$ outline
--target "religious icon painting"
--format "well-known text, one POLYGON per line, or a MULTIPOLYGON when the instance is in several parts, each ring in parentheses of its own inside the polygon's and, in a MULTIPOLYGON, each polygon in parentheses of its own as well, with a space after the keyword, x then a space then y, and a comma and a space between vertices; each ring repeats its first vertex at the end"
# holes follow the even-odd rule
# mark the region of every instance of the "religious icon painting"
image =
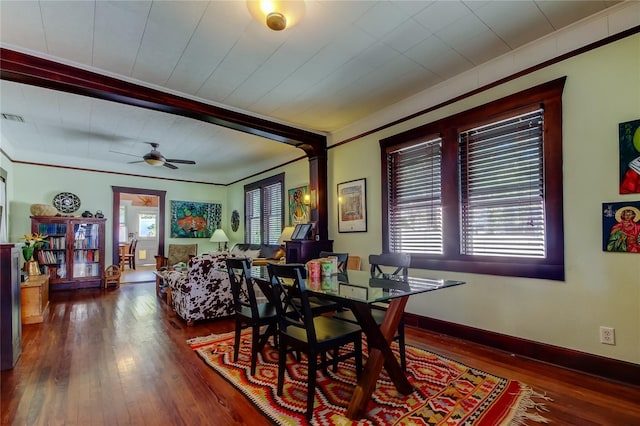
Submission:
POLYGON ((640 119, 632 121, 619 124, 619 153, 620 161, 619 165, 620 175, 620 181, 619 194, 640 193, 640 119))
POLYGON ((603 251, 612 252, 640 253, 640 201, 629 201, 625 202, 603 203, 603 251))

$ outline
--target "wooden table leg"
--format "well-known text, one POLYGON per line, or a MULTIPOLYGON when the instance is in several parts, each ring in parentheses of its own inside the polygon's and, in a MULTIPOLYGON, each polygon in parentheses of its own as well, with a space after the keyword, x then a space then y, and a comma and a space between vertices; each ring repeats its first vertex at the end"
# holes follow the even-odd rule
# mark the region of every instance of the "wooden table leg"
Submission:
POLYGON ((367 337, 369 348, 369 356, 362 375, 356 386, 346 414, 349 419, 358 419, 363 416, 375 387, 383 365, 398 391, 406 395, 412 392, 413 388, 409 382, 404 372, 398 363, 391 349, 390 344, 396 332, 404 311, 408 297, 403 297, 391 300, 383 323, 379 328, 371 314, 371 308, 368 304, 354 303, 351 307, 367 337))

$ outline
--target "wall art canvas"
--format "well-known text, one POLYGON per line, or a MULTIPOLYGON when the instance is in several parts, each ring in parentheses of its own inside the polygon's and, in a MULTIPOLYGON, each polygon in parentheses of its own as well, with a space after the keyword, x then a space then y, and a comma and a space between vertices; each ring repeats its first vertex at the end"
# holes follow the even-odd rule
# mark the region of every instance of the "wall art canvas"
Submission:
POLYGON ((309 205, 305 204, 304 200, 304 196, 309 193, 308 185, 295 188, 288 190, 289 223, 292 226, 299 224, 304 224, 310 222, 310 216, 309 205))
POLYGON ((171 227, 170 238, 210 238, 215 230, 221 227, 221 214, 222 208, 221 204, 215 203, 180 201, 171 200, 171 227))
POLYGON ((640 193, 640 119, 632 121, 619 124, 619 149, 620 163, 619 167, 620 173, 620 194, 640 193))
POLYGON ((337 188, 338 196, 338 232, 367 232, 366 195, 366 179, 360 179, 338 184, 337 188))
POLYGON ((603 203, 603 250, 610 252, 640 253, 640 201, 631 201, 629 202, 621 202, 603 203))

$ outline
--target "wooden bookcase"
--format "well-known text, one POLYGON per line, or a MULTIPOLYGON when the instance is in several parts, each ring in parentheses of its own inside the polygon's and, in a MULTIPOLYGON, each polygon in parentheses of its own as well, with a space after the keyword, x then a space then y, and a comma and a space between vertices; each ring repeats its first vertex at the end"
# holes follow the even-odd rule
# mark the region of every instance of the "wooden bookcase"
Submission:
POLYGON ((105 225, 106 219, 74 217, 43 217, 31 216, 32 231, 47 235, 48 246, 38 251, 38 262, 49 276, 49 287, 50 291, 94 287, 102 287, 104 278, 105 234, 105 225))

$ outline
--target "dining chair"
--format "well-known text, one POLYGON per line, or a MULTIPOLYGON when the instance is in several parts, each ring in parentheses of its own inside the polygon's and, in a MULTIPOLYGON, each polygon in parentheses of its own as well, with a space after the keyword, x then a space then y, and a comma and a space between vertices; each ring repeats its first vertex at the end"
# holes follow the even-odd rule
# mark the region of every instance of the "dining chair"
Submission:
POLYGON ((306 271, 304 264, 279 264, 271 263, 267 266, 273 293, 273 300, 281 302, 275 304, 278 313, 279 337, 279 351, 277 395, 283 395, 287 352, 306 353, 308 358, 307 399, 306 420, 312 420, 317 370, 321 368, 326 371, 328 365, 333 365, 335 372, 338 362, 354 357, 357 377, 362 373, 362 330, 358 325, 324 316, 317 316, 312 312, 305 283, 306 271), (347 350, 339 354, 339 349, 348 344, 353 344, 353 350, 347 350), (333 355, 332 359, 327 359, 328 353, 333 355), (318 354, 321 359, 318 364, 318 354))
POLYGON ((124 254, 124 264, 128 264, 129 268, 135 270, 136 268, 135 262, 136 258, 136 253, 137 241, 139 241, 135 238, 133 238, 130 243, 129 246, 129 252, 124 254))
POLYGON ((349 256, 347 264, 347 270, 360 270, 361 268, 361 258, 358 256, 349 256))
POLYGON ((272 335, 274 339, 274 345, 277 346, 277 313, 275 304, 269 302, 265 303, 258 303, 255 286, 250 274, 250 260, 242 258, 227 258, 226 262, 234 304, 236 329, 235 330, 234 363, 238 359, 242 327, 250 326, 252 330, 251 349, 251 376, 255 375, 258 354, 264 347, 272 335), (264 332, 260 331, 264 328, 264 332))
POLYGON ((321 258, 336 257, 338 261, 338 272, 344 272, 347 267, 349 257, 349 253, 340 253, 325 251, 321 251, 318 256, 321 258))
MULTIPOLYGON (((411 260, 410 254, 404 253, 386 253, 378 255, 369 255, 370 270, 372 276, 382 273, 389 273, 395 275, 402 275, 405 279, 408 275, 408 270, 411 260)), ((400 356, 400 362, 402 369, 406 371, 406 354, 405 333, 404 324, 404 314, 399 323, 397 332, 392 339, 398 341, 399 352, 400 356)), ((374 319, 378 325, 382 324, 388 308, 388 303, 373 303, 371 311, 374 319)), ((334 318, 348 322, 357 323, 357 319, 351 310, 340 310, 335 312, 334 318)))

